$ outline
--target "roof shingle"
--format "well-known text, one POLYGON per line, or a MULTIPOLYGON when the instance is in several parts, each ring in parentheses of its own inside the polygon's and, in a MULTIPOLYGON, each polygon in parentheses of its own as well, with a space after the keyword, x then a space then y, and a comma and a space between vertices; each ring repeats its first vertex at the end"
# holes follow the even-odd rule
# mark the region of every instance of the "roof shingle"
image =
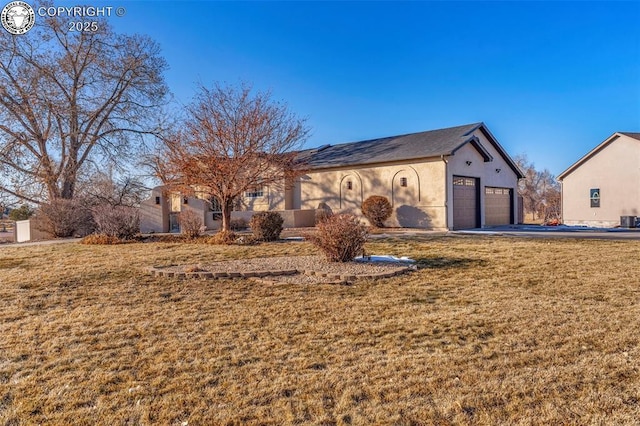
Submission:
POLYGON ((312 169, 387 162, 393 161, 419 159, 453 154, 455 150, 470 140, 470 134, 482 125, 482 123, 476 123, 442 129, 356 142, 325 146, 318 148, 299 151, 299 159, 303 161, 312 169))

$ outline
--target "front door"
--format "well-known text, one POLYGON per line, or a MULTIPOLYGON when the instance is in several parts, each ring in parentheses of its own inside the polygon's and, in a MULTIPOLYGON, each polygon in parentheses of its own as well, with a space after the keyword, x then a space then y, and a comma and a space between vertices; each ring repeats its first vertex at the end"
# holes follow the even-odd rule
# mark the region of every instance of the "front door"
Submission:
POLYGON ((180 227, 178 218, 179 213, 170 213, 169 216, 169 232, 174 233, 180 233, 180 227))

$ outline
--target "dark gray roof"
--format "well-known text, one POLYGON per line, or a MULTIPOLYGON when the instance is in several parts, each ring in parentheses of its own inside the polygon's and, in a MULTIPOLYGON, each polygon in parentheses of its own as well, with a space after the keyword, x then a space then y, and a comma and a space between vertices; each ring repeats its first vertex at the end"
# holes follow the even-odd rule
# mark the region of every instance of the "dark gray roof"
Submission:
POLYGON ((470 141, 470 134, 484 124, 480 123, 476 123, 455 127, 363 141, 324 146, 299 152, 299 157, 310 169, 324 168, 376 163, 434 157, 444 155, 451 155, 460 147, 470 141))
POLYGON ((640 140, 640 133, 630 132, 620 132, 621 134, 634 138, 638 140, 640 140))

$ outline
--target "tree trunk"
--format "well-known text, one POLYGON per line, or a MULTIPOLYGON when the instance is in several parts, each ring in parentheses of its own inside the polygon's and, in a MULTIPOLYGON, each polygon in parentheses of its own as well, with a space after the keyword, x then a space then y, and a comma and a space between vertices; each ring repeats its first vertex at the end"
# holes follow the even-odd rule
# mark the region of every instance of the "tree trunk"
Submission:
POLYGON ((231 213, 233 205, 233 200, 223 200, 222 203, 222 226, 221 231, 231 231, 230 225, 231 217, 231 213))

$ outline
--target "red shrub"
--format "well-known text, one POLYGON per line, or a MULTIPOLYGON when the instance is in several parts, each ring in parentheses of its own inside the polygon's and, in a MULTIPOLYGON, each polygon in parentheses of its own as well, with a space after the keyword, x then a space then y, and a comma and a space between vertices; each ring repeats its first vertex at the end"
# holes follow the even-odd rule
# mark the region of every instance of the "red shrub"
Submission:
POLYGON ((253 234, 256 239, 260 241, 274 241, 279 239, 283 226, 282 227, 284 221, 281 215, 276 212, 261 212, 253 215, 249 223, 253 234))
POLYGON ((386 197, 374 195, 369 197, 362 203, 361 208, 362 212, 372 225, 378 227, 384 227, 384 223, 392 214, 392 206, 386 197))
POLYGON ((324 253, 329 261, 340 262, 345 262, 350 261, 363 252, 364 244, 366 243, 368 235, 368 227, 361 223, 359 219, 354 215, 348 214, 337 214, 329 217, 317 224, 316 229, 316 234, 306 236, 307 239, 324 253))

